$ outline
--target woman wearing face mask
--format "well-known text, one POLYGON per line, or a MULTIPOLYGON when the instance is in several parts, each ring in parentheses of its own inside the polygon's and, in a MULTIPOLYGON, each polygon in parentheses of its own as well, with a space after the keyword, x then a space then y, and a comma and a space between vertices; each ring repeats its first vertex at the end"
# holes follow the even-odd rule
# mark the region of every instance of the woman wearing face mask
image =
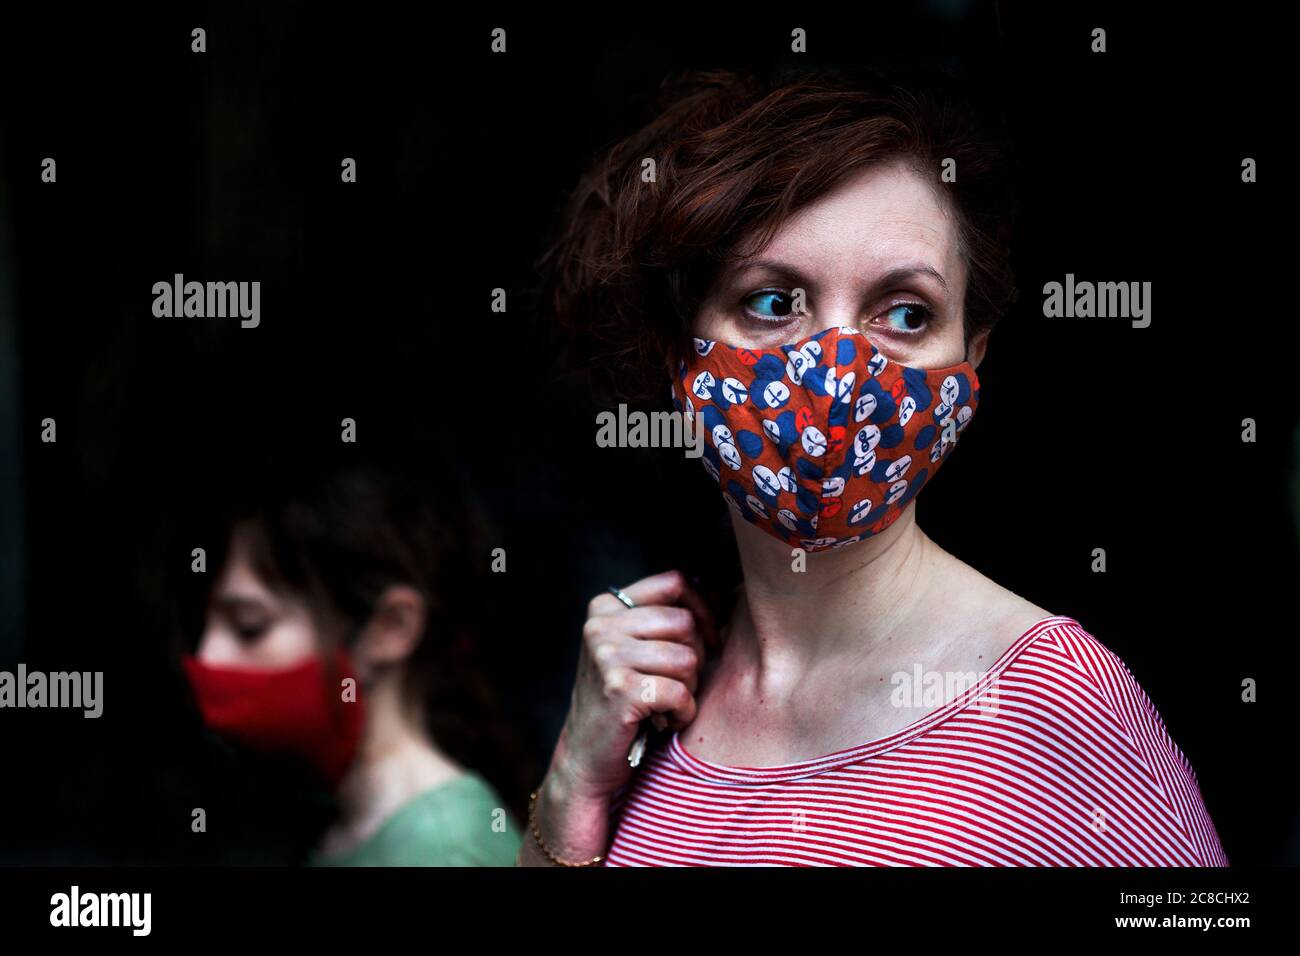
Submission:
POLYGON ((507 780, 515 758, 475 659, 470 605, 477 558, 460 506, 435 511, 418 483, 379 466, 353 465, 313 474, 267 470, 273 487, 235 511, 227 554, 208 594, 205 628, 196 650, 182 660, 203 719, 213 731, 263 755, 300 764, 336 794, 339 812, 309 860, 320 865, 492 866, 512 864, 521 839, 513 816, 485 773, 507 780))
POLYGON ((1002 159, 936 88, 825 76, 769 86, 750 78, 715 72, 668 86, 658 118, 602 155, 575 192, 561 235, 546 257, 557 315, 581 336, 607 345, 602 362, 624 380, 640 374, 648 396, 670 391, 674 407, 703 429, 705 469, 729 504, 744 583, 721 639, 704 600, 678 570, 622 585, 591 600, 571 708, 544 781, 533 796, 522 865, 1227 865, 1192 768, 1123 662, 1077 622, 1016 595, 939 547, 919 526, 915 498, 966 435, 981 395, 977 368, 1013 288, 1002 230, 1008 214, 1002 159), (962 675, 942 694, 900 693, 899 675, 962 675), (634 772, 639 729, 649 718, 664 728, 634 772), (642 158, 656 159, 656 182, 641 181, 642 158), (956 180, 941 178, 948 158, 956 180))

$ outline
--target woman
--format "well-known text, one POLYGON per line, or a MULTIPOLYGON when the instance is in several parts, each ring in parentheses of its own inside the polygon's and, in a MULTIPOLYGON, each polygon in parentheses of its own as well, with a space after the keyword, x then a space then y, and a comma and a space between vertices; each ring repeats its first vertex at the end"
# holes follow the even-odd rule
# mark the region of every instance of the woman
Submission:
POLYGON ((309 860, 316 865, 511 866, 520 845, 520 830, 485 771, 513 759, 474 659, 466 610, 472 598, 472 548, 457 504, 436 511, 417 484, 375 465, 350 465, 311 475, 264 471, 269 489, 237 511, 229 529, 229 552, 208 596, 205 628, 196 651, 182 661, 207 726, 257 751, 298 762, 336 794, 339 812, 309 860))
POLYGON ((990 330, 1013 294, 1004 230, 1008 209, 1002 158, 940 87, 820 76, 766 87, 751 78, 710 72, 670 85, 656 119, 600 157, 573 197, 563 233, 546 257, 558 316, 587 338, 607 344, 602 366, 624 380, 639 372, 653 393, 670 384, 675 408, 704 429, 704 466, 728 502, 745 583, 720 641, 705 601, 679 570, 650 577, 591 600, 572 703, 549 769, 532 802, 521 865, 1228 865, 1191 767, 1125 664, 1080 625, 1002 587, 936 545, 919 526, 914 498, 951 453, 975 412, 990 330), (670 730, 634 772, 627 755, 643 718, 670 730))

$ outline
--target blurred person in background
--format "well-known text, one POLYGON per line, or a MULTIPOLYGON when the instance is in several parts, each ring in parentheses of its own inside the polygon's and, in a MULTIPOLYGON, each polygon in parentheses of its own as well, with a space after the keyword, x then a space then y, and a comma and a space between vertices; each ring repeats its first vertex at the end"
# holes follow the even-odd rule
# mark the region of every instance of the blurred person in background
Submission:
POLYGON ((517 775, 519 751, 478 663, 476 579, 489 551, 475 546, 477 526, 463 496, 377 464, 338 465, 311 476, 306 469, 261 469, 267 484, 241 497, 224 519, 227 548, 205 596, 205 623, 197 645, 181 660, 204 723, 221 737, 274 763, 294 763, 333 792, 338 810, 308 858, 312 865, 511 866, 520 846, 520 830, 492 778, 505 786, 517 775))

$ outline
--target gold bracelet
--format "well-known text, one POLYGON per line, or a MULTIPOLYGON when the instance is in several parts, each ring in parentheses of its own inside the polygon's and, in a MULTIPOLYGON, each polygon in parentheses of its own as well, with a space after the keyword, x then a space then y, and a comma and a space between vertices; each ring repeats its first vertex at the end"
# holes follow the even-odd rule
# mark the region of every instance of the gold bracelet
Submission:
POLYGON ((597 856, 587 862, 573 863, 562 860, 554 855, 545 844, 540 834, 536 821, 536 801, 540 791, 535 789, 530 795, 529 801, 528 820, 531 831, 535 841, 540 849, 552 863, 558 866, 573 867, 581 867, 597 865, 603 861, 604 856, 597 856))

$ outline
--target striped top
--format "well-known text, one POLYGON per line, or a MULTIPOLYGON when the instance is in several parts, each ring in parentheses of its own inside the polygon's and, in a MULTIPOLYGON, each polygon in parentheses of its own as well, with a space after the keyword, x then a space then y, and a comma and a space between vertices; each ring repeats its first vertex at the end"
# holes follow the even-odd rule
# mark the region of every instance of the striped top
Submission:
POLYGON ((984 672, 940 708, 887 737, 810 760, 762 768, 729 767, 701 760, 687 751, 677 733, 647 757, 640 772, 614 796, 606 865, 768 866, 1229 866, 1201 794, 1194 770, 1167 731, 1155 707, 1122 660, 1068 616, 1052 616, 1033 625, 984 672))

